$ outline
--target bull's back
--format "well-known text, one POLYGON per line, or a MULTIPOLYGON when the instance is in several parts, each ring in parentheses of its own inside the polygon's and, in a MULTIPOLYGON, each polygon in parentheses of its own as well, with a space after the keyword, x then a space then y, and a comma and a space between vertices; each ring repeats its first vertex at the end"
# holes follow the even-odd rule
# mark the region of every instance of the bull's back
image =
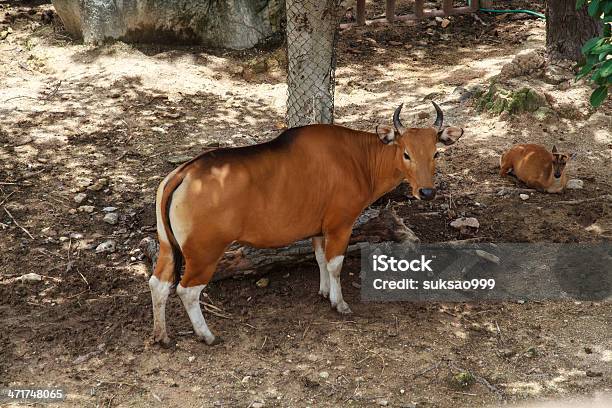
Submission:
MULTIPOLYGON (((337 134, 338 128, 329 126, 310 126, 290 130, 269 144, 210 152, 191 164, 183 183, 176 191, 172 209, 176 219, 192 219, 191 228, 207 229, 222 240, 243 242, 258 247, 274 247, 286 245, 296 240, 320 234, 330 208, 339 197, 355 197, 355 183, 350 183, 353 164, 351 153, 341 139, 348 135, 337 134)), ((363 206, 356 200, 346 211, 356 217, 363 206)))
POLYGON ((515 175, 524 182, 529 185, 536 188, 545 188, 545 185, 550 175, 551 169, 552 155, 542 146, 534 144, 522 144, 514 147, 509 152, 512 156, 513 167, 515 175))

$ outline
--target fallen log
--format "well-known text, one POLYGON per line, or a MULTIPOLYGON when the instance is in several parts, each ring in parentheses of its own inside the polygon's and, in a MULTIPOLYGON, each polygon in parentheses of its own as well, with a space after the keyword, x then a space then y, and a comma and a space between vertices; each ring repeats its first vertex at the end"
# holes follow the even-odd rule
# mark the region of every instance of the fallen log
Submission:
MULTIPOLYGON (((259 275, 278 269, 286 267, 294 267, 299 264, 314 262, 314 254, 310 240, 303 240, 286 247, 271 249, 261 249, 243 246, 236 244, 231 246, 220 261, 213 280, 218 280, 235 277, 259 275)), ((354 226, 347 253, 358 251, 360 243, 381 243, 385 242, 414 243, 419 242, 418 237, 403 222, 397 215, 393 209, 387 206, 379 209, 369 208, 359 217, 354 226)), ((140 242, 139 247, 154 268, 159 250, 157 241, 150 237, 146 237, 140 242)))

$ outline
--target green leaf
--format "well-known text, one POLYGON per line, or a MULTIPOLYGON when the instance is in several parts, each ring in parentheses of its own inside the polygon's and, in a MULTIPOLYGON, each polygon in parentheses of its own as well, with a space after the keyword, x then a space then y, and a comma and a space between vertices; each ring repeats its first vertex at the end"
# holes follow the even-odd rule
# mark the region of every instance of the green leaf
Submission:
POLYGON ((593 0, 589 5, 588 10, 588 14, 593 17, 598 17, 602 13, 599 11, 600 7, 600 0, 593 0))
POLYGON ((602 66, 599 71, 601 76, 603 77, 607 77, 611 75, 612 75, 612 59, 608 60, 602 65, 602 66))
POLYGON ((578 80, 586 76, 592 70, 593 66, 592 64, 587 64, 583 66, 576 76, 577 81, 578 80))
POLYGON ((585 4, 586 0, 578 0, 576 4, 576 10, 578 10, 582 8, 585 4))
POLYGON ((605 85, 599 87, 592 93, 590 98, 590 102, 593 107, 599 107, 603 102, 607 96, 608 92, 608 87, 605 85))
POLYGON ((599 37, 596 37, 589 40, 582 46, 581 50, 583 54, 585 54, 593 48, 598 45, 599 41, 603 41, 603 39, 599 37))
POLYGON ((604 8, 604 14, 608 14, 612 13, 612 1, 610 1, 608 0, 605 5, 604 8))

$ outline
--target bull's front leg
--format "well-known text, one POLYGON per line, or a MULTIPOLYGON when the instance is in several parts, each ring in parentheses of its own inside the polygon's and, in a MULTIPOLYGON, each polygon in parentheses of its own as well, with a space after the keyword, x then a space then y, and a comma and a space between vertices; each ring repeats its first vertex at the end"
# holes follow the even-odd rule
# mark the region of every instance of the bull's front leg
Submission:
POLYGON ((344 258, 352 230, 352 226, 347 227, 330 231, 325 236, 325 259, 327 263, 327 268, 329 275, 329 297, 332 307, 342 314, 349 314, 353 312, 343 298, 341 287, 340 276, 344 258))
POLYGON ((320 273, 320 283, 319 294, 325 298, 329 298, 330 288, 330 276, 327 267, 327 263, 325 255, 325 242, 324 237, 321 236, 312 238, 312 243, 316 259, 319 267, 320 273))

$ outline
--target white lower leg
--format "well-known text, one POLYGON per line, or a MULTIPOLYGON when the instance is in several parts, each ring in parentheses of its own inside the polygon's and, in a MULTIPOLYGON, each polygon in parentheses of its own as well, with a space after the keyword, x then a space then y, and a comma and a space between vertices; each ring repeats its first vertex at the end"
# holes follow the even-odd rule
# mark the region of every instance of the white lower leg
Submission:
POLYGON ((322 245, 322 238, 313 239, 313 243, 315 255, 320 271, 320 284, 319 295, 325 297, 329 297, 330 289, 330 284, 329 273, 327 267, 327 263, 322 245))
POLYGON ((338 312, 345 314, 352 313, 347 303, 344 301, 341 289, 340 277, 344 256, 336 256, 327 262, 327 268, 329 272, 330 286, 330 300, 332 307, 336 308, 338 312))
POLYGON ((154 322, 153 336, 155 342, 161 342, 167 345, 170 341, 167 335, 165 317, 165 309, 166 303, 170 290, 172 284, 169 282, 163 282, 153 275, 149 280, 149 284, 151 292, 154 322))
POLYGON ((186 288, 179 284, 176 291, 180 298, 190 318, 195 334, 209 345, 215 343, 215 337, 209 329, 202 313, 199 301, 201 292, 205 287, 207 285, 202 285, 186 288))

